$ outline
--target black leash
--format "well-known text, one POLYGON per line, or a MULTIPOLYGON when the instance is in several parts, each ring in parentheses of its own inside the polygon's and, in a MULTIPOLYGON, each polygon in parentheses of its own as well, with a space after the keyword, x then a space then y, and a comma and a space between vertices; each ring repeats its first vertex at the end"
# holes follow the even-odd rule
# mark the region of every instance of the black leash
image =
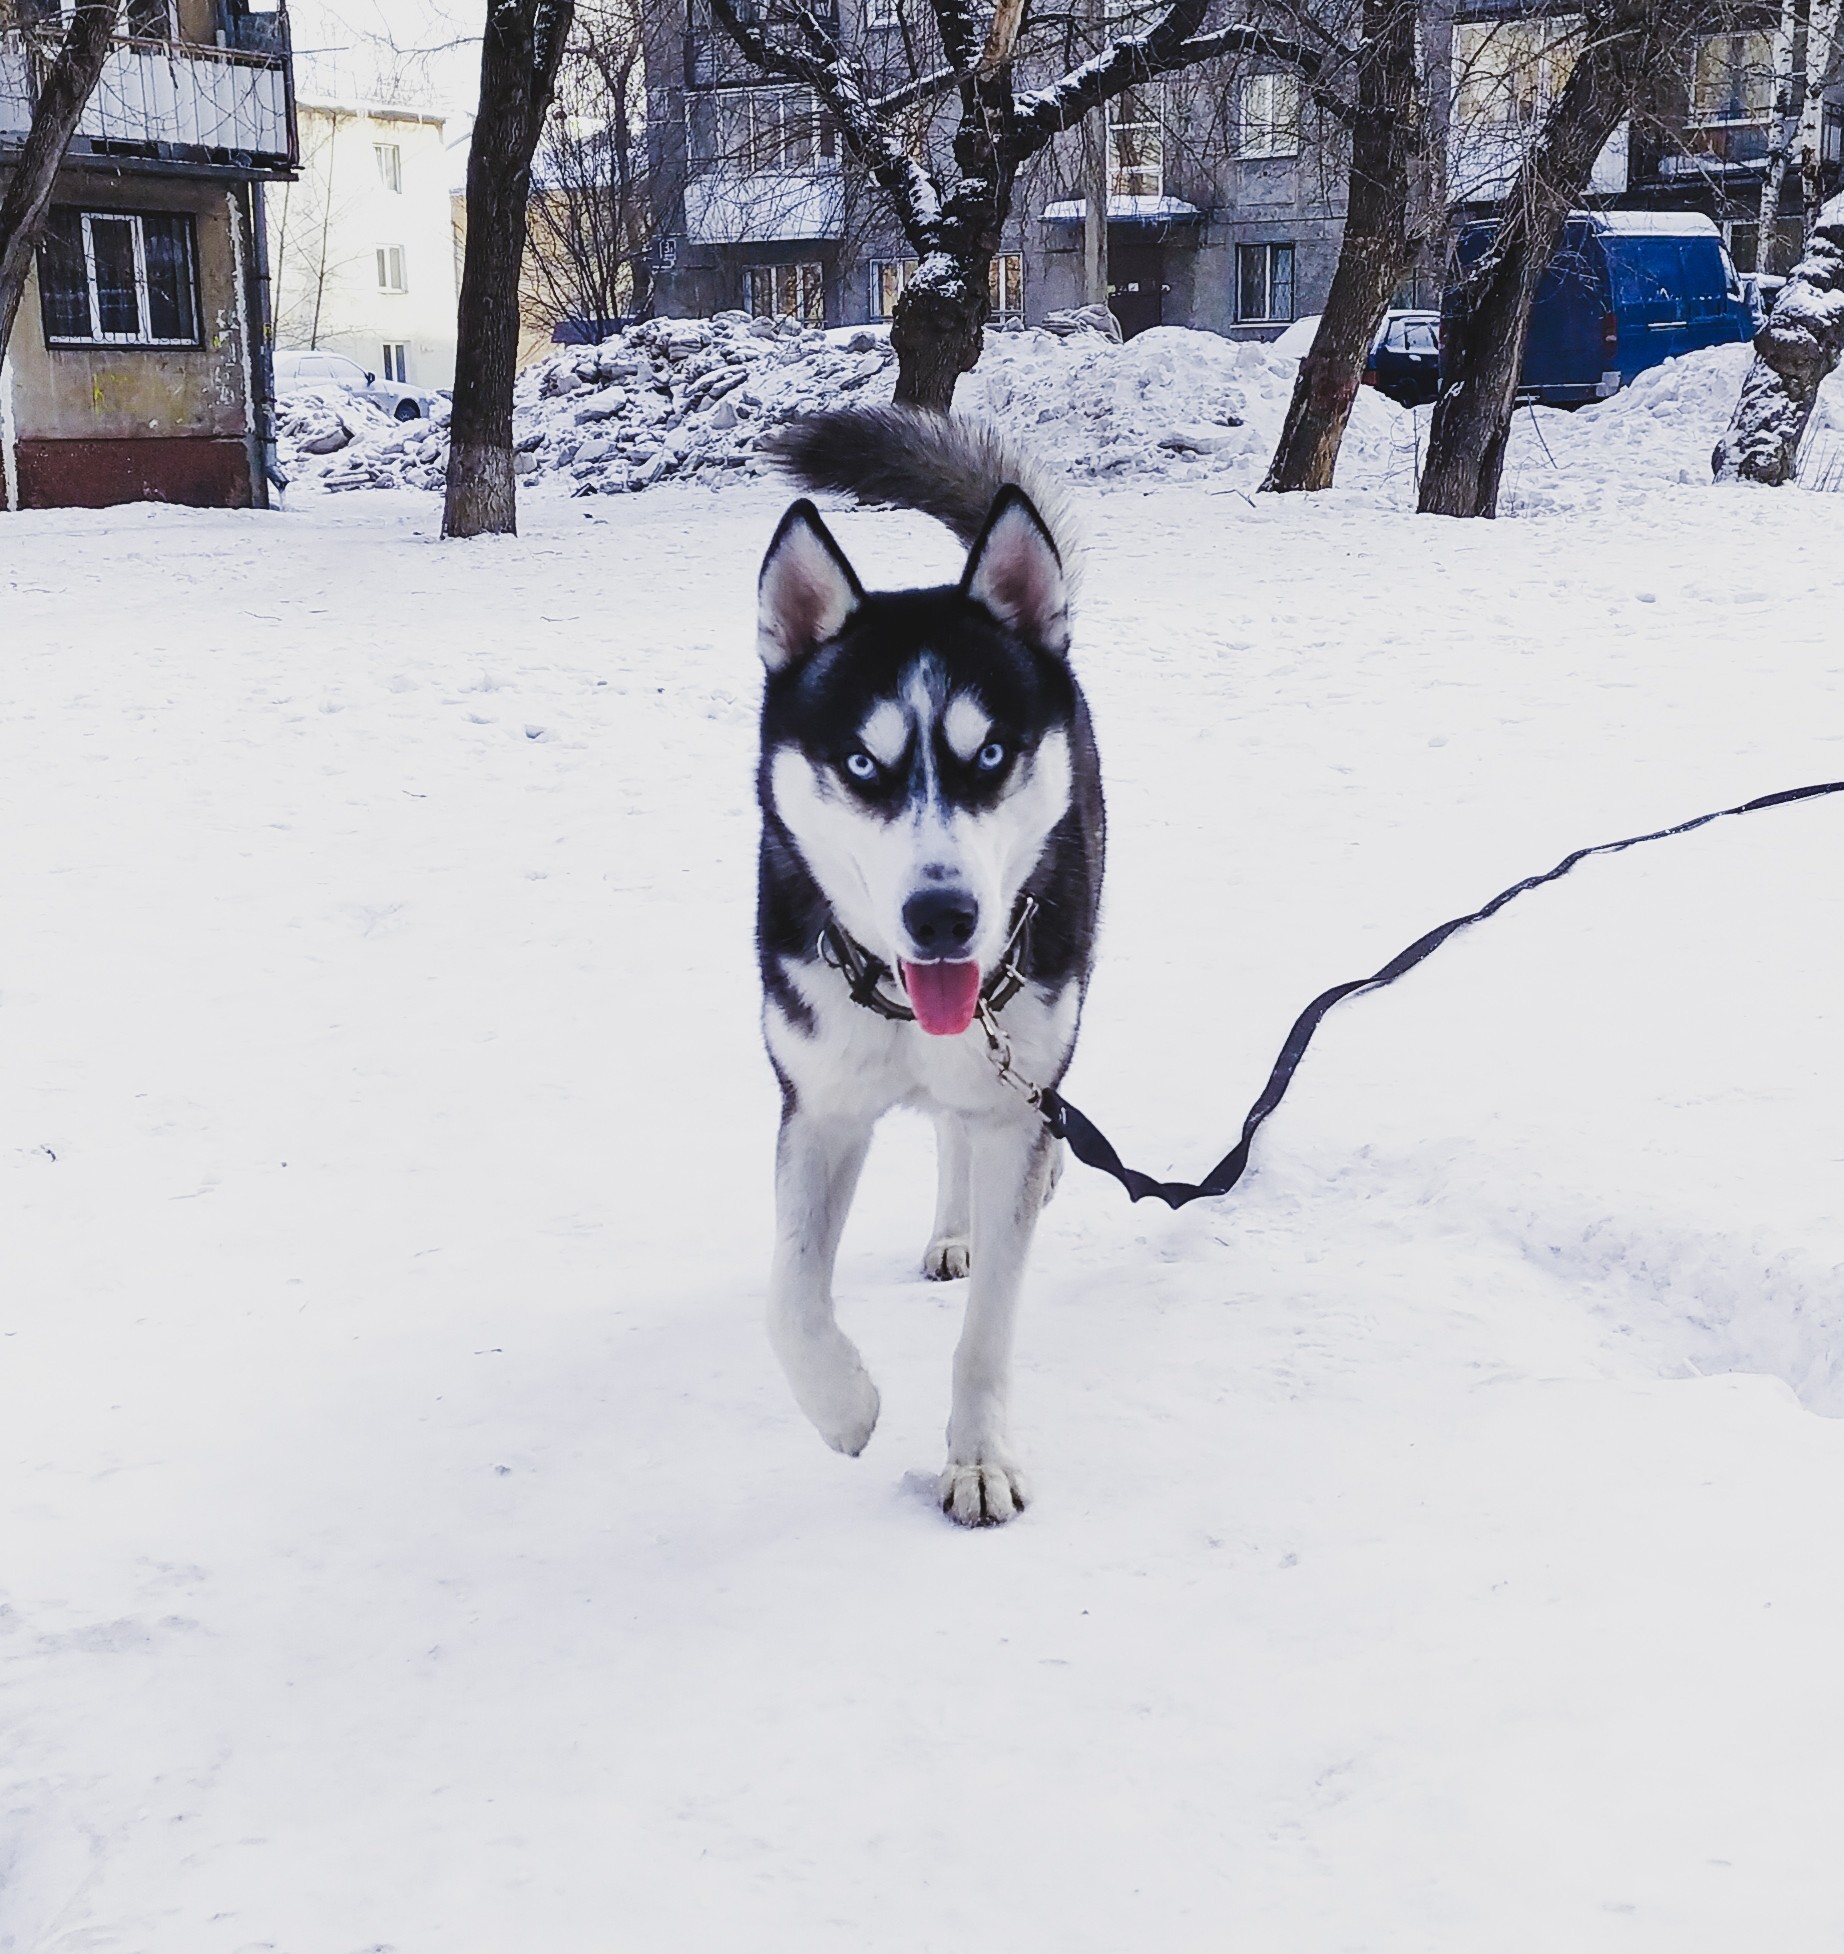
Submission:
MULTIPOLYGON (((1227 1194, 1246 1173, 1253 1137, 1282 1100, 1316 1030, 1331 1008, 1348 997, 1390 985, 1425 960, 1455 932, 1489 918, 1517 897, 1561 877, 1585 859, 1692 832, 1716 820, 1844 792, 1844 780, 1780 791, 1646 834, 1579 849, 1547 871, 1519 881, 1476 910, 1442 924, 1408 946, 1372 976, 1336 985, 1313 1000, 1294 1022, 1264 1088, 1246 1116, 1238 1143, 1199 1183, 1164 1182, 1124 1165, 1114 1147, 1090 1120, 1052 1088, 1034 1088, 1016 1079, 995 1043, 995 1060, 1041 1111, 1053 1133, 1067 1141, 1076 1159, 1117 1179, 1135 1201, 1154 1195, 1175 1209, 1196 1200, 1227 1194)), ((995 1035, 989 1015, 983 1022, 990 1042, 995 1035)))

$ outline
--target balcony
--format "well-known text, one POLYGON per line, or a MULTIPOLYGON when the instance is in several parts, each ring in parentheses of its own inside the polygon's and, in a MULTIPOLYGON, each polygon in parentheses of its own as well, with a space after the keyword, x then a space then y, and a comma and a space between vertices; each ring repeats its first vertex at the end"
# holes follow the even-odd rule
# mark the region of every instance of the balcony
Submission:
MULTIPOLYGON (((72 142, 71 161, 80 161, 85 154, 231 167, 259 172, 286 171, 295 159, 294 128, 285 56, 153 41, 122 39, 113 47, 72 142)), ((15 32, 0 36, 0 149, 19 142, 29 129, 39 76, 51 57, 43 43, 15 32)))
POLYGON ((739 172, 719 169, 692 176, 684 188, 686 231, 691 242, 701 244, 808 242, 842 237, 844 228, 843 182, 836 170, 739 172))

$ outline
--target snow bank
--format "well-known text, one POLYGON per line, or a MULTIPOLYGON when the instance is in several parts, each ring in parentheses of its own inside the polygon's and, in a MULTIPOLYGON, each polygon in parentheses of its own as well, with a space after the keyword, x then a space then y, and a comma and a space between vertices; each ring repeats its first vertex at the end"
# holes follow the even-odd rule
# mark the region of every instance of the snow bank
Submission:
MULTIPOLYGON (((896 363, 885 330, 821 331, 726 313, 713 320, 651 320, 595 347, 563 350, 521 375, 515 401, 517 468, 524 483, 554 483, 576 495, 623 493, 675 479, 758 472, 755 447, 763 429, 821 406, 888 399, 896 363)), ((1280 431, 1296 364, 1262 347, 1187 329, 1160 328, 1121 345, 1088 331, 1065 336, 1035 329, 990 332, 980 366, 960 384, 957 409, 991 418, 1079 480, 1213 477, 1249 489, 1259 481, 1280 431)), ((283 431, 283 460, 290 475, 328 489, 441 486, 446 463, 447 430, 440 424, 346 423, 349 439, 332 442, 323 399, 317 415, 296 414, 283 431)), ((1374 487, 1393 474, 1409 484, 1414 431, 1403 411, 1368 390, 1360 399, 1340 476, 1374 487)))
MULTIPOLYGON (((884 329, 819 331, 730 312, 709 320, 651 320, 593 348, 565 348, 519 379, 514 422, 520 480, 582 496, 630 492, 680 478, 715 482, 760 473, 755 450, 763 430, 820 406, 889 398, 895 359, 884 329)), ((1161 327, 1119 344, 1093 332, 989 331, 980 365, 959 383, 956 411, 990 420, 1076 482, 1197 480, 1251 493, 1265 474, 1284 420, 1298 361, 1273 347, 1185 328, 1161 327)), ((1505 473, 1503 507, 1508 514, 1548 514, 1623 494, 1710 482, 1710 452, 1727 423, 1752 351, 1727 345, 1664 363, 1609 400, 1575 411, 1537 407, 1518 411, 1505 473)), ((329 490, 394 487, 440 490, 446 469, 447 431, 442 421, 397 424, 364 402, 331 391, 286 402, 280 427, 283 464, 290 477, 329 490)), ((1368 387, 1360 390, 1339 461, 1337 484, 1391 508, 1411 508, 1430 410, 1407 411, 1368 387)), ((1844 471, 1844 387, 1827 384, 1807 440, 1803 479, 1814 484, 1844 471)))

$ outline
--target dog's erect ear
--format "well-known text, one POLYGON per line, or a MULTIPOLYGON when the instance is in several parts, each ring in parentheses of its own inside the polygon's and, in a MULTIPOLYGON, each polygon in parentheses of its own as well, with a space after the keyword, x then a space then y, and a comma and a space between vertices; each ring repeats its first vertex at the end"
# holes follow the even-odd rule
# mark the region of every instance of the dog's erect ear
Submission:
POLYGON ((996 497, 982 531, 969 555, 962 586, 964 594, 982 604, 995 618, 1035 646, 1062 657, 1069 649, 1068 595, 1063 568, 1054 541, 1032 502, 1019 487, 1007 484, 996 497))
POLYGON ((857 577, 812 504, 802 498, 787 509, 764 558, 758 585, 758 650, 769 671, 780 671, 838 633, 861 602, 863 593, 857 577))

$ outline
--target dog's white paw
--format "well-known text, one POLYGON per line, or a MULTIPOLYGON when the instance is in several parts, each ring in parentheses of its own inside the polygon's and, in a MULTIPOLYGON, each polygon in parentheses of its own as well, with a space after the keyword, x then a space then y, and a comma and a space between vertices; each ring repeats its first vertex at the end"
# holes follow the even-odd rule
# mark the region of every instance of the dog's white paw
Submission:
POLYGON ((851 1341, 836 1331, 823 1342, 797 1338, 777 1341, 777 1350, 798 1405, 828 1445, 849 1457, 860 1454, 874 1432, 880 1409, 880 1396, 851 1341))
POLYGON ((928 1280, 945 1281, 964 1278, 969 1274, 971 1260, 969 1240, 960 1236, 937 1236, 931 1240, 925 1250, 922 1265, 922 1273, 928 1280))
POLYGON ((1004 1525, 1026 1509, 1031 1495, 1026 1481, 1018 1467, 989 1458, 969 1463, 950 1461, 941 1474, 939 1488, 942 1510, 962 1526, 1004 1525))

